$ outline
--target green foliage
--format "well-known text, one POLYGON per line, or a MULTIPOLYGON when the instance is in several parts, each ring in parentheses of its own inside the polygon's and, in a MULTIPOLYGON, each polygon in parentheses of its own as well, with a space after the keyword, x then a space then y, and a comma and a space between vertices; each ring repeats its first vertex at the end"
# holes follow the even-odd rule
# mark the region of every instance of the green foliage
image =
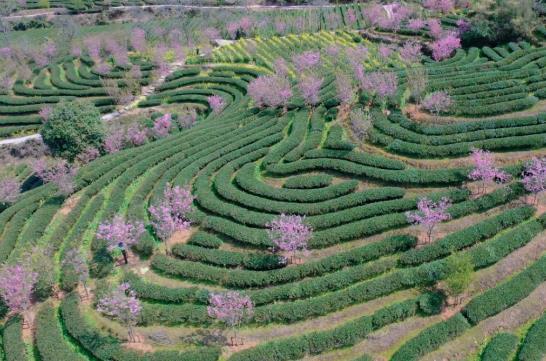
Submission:
POLYGON ((465 292, 467 288, 472 281, 474 276, 474 265, 471 259, 468 255, 453 255, 447 259, 447 272, 448 274, 444 281, 445 281, 446 290, 448 294, 455 297, 465 292))
POLYGON ((104 137, 104 130, 98 110, 88 102, 78 101, 62 102, 55 106, 49 120, 45 123, 40 132, 44 141, 50 148, 54 155, 60 156, 72 160, 79 154, 89 147, 100 148, 104 137))
POLYGON ((482 361, 508 361, 513 359, 514 352, 515 352, 519 341, 518 337, 512 334, 508 333, 498 333, 491 339, 484 349, 480 359, 482 361))
POLYGON ((546 354, 546 314, 545 314, 537 320, 532 326, 527 333, 525 337, 521 348, 517 356, 516 361, 537 361, 542 360, 546 354))
POLYGON ((446 321, 442 321, 424 330, 401 346, 392 357, 390 361, 411 361, 420 359, 424 355, 435 350, 445 343, 460 335, 465 331, 470 328, 470 325, 462 314, 458 313, 446 321))

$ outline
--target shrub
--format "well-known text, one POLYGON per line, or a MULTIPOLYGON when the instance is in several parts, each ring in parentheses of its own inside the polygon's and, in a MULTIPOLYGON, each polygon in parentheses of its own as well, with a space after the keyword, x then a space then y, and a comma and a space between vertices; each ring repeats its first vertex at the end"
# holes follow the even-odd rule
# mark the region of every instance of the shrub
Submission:
POLYGON ((515 351, 519 341, 518 337, 512 334, 506 333, 499 333, 492 338, 487 345, 484 350, 481 356, 481 361, 506 361, 513 360, 513 355, 515 351))
POLYGON ((54 107, 49 119, 44 125, 40 132, 44 141, 50 148, 54 155, 63 157, 72 160, 87 148, 91 147, 100 148, 102 144, 104 136, 104 129, 100 117, 99 111, 90 102, 77 101, 66 102, 62 101, 54 107))

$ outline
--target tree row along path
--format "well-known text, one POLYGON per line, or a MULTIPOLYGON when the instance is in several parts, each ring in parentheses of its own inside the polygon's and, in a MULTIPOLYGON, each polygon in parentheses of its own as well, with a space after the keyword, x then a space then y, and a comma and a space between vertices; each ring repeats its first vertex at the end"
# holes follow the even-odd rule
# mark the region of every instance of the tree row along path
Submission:
MULTIPOLYGON (((218 6, 171 4, 157 4, 155 5, 145 5, 117 6, 108 8, 108 11, 121 11, 139 9, 145 10, 154 9, 176 9, 199 10, 235 10, 258 11, 265 11, 278 10, 289 11, 311 9, 332 8, 337 5, 297 5, 287 6, 265 5, 251 5, 247 6, 239 5, 235 5, 231 6, 227 5, 218 6)), ((66 8, 53 8, 34 13, 20 13, 4 17, 2 18, 7 21, 46 16, 52 16, 65 15, 69 14, 66 8)), ((78 16, 83 14, 74 14, 78 16)))

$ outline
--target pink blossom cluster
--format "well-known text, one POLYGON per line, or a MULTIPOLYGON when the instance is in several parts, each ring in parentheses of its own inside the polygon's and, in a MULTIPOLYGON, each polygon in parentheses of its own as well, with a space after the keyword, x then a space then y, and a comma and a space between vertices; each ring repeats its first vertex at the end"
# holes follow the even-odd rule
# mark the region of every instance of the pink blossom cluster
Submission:
POLYGON ((125 221, 123 217, 119 215, 115 215, 111 220, 103 222, 99 225, 96 234, 97 239, 103 240, 107 242, 107 248, 110 252, 116 249, 126 249, 130 246, 138 243, 145 231, 144 226, 142 222, 137 222, 125 221))
POLYGON ((354 25, 357 21, 357 16, 355 12, 352 8, 349 8, 346 13, 346 17, 345 18, 348 25, 350 26, 354 25))
POLYGON ((423 6, 428 9, 431 10, 440 12, 447 13, 451 11, 455 8, 455 4, 453 0, 424 0, 423 2, 423 6))
POLYGON ((412 63, 417 62, 421 59, 422 53, 421 54, 422 45, 414 41, 408 41, 403 44, 399 51, 402 61, 408 63, 412 63))
POLYGON ((213 27, 209 27, 203 30, 203 35, 210 41, 217 40, 215 39, 220 39, 221 37, 219 30, 213 27))
POLYGON ((60 160, 53 162, 50 166, 43 158, 34 162, 32 166, 33 170, 40 179, 45 183, 54 183, 60 195, 67 196, 73 192, 75 188, 75 178, 77 171, 77 169, 71 165, 65 160, 60 160))
POLYGON ((298 84, 298 88, 300 93, 303 98, 305 103, 309 106, 314 106, 320 102, 320 90, 324 79, 311 75, 305 75, 299 78, 298 84))
POLYGON ((20 264, 10 266, 6 265, 0 272, 0 293, 5 303, 13 314, 19 314, 25 312, 30 308, 32 300, 32 295, 34 287, 38 278, 38 274, 29 270, 29 269, 20 264))
POLYGON ((50 116, 51 116, 53 109, 51 106, 47 105, 42 107, 38 114, 44 123, 48 121, 50 116))
POLYGON ((223 293, 211 293, 209 296, 209 306, 207 307, 208 315, 224 323, 230 327, 236 327, 240 325, 243 320, 252 318, 254 311, 254 306, 250 297, 235 291, 230 291, 223 293))
POLYGON ((316 67, 320 65, 321 57, 320 52, 316 51, 305 51, 305 52, 293 56, 292 59, 294 65, 296 69, 300 74, 307 70, 311 70, 316 67))
POLYGON ((146 41, 146 34, 144 30, 140 28, 136 27, 131 31, 130 42, 131 45, 134 50, 140 53, 142 53, 146 51, 147 44, 146 41))
POLYGON ((152 128, 154 136, 157 138, 162 138, 167 136, 170 132, 172 128, 172 118, 171 114, 167 113, 158 118, 154 121, 153 128, 152 128))
POLYGON ((336 75, 335 86, 336 84, 337 97, 339 101, 343 104, 350 104, 354 101, 356 93, 353 83, 350 77, 341 73, 336 75))
POLYGON ((0 180, 0 204, 2 203, 6 204, 13 203, 17 200, 20 194, 21 190, 21 184, 16 178, 12 177, 8 177, 0 180))
POLYGON ((393 50, 392 46, 381 44, 378 48, 378 53, 381 58, 386 59, 392 54, 393 50))
POLYGON ((107 39, 105 47, 112 57, 117 65, 126 66, 130 64, 130 63, 126 47, 119 44, 116 40, 112 39, 107 39))
POLYGON ((167 184, 164 190, 162 199, 156 204, 149 207, 152 225, 157 236, 161 239, 165 241, 172 236, 175 232, 185 230, 189 228, 191 224, 189 217, 192 211, 192 207, 194 198, 189 187, 174 186, 167 184))
POLYGON ((488 151, 480 149, 472 149, 471 153, 471 157, 474 167, 468 176, 470 180, 481 181, 485 191, 486 184, 494 181, 503 182, 508 182, 511 178, 509 174, 494 166, 494 162, 493 155, 488 151))
POLYGON ((450 57, 456 49, 461 48, 461 41, 459 37, 452 33, 449 33, 442 38, 435 41, 431 44, 432 54, 433 54, 433 58, 437 61, 443 60, 450 57))
POLYGON ((97 311, 107 316, 114 318, 129 328, 137 324, 142 307, 136 295, 136 291, 132 290, 129 283, 122 283, 115 289, 111 293, 100 299, 97 305, 97 311))
POLYGON ((305 217, 297 215, 287 215, 283 213, 270 222, 266 224, 268 236, 276 249, 287 252, 306 251, 308 243, 312 236, 313 232, 312 228, 309 225, 305 224, 305 217))
POLYGON ((248 87, 248 92, 257 107, 270 107, 274 108, 287 106, 289 101, 293 96, 291 85, 287 78, 276 75, 271 75, 267 76, 261 76, 251 81, 248 87))
POLYGON ((438 202, 434 202, 427 198, 420 199, 417 204, 417 212, 406 212, 406 216, 409 223, 413 224, 417 224, 425 228, 426 230, 428 240, 430 241, 433 230, 436 225, 444 221, 451 219, 451 215, 446 211, 451 205, 450 198, 444 197, 438 202))
POLYGON ((526 165, 522 175, 522 182, 526 190, 537 195, 542 192, 546 191, 546 157, 540 158, 535 157, 526 165))
POLYGON ((110 131, 108 135, 104 138, 103 146, 105 151, 110 154, 115 153, 121 150, 124 146, 125 134, 122 129, 117 129, 110 131))
POLYGON ((224 100, 221 96, 217 95, 212 95, 207 98, 208 103, 214 114, 218 114, 224 109, 226 105, 224 100))
POLYGON ((433 114, 439 114, 448 110, 453 104, 453 100, 446 91, 436 91, 426 95, 422 103, 423 107, 433 114))
POLYGON ((411 9, 399 3, 389 3, 391 4, 382 5, 376 4, 367 9, 366 13, 364 14, 371 26, 394 30, 399 29, 401 22, 407 19, 412 13, 411 9))
POLYGON ((77 161, 82 164, 86 164, 96 159, 100 156, 100 152, 97 148, 93 147, 88 147, 81 153, 76 157, 77 161))
POLYGON ((100 58, 101 50, 102 48, 100 39, 95 37, 89 37, 83 40, 85 47, 86 45, 88 55, 95 61, 98 61, 100 58))
POLYGON ((442 37, 444 33, 444 31, 441 25, 441 23, 439 19, 428 19, 427 23, 429 30, 430 35, 435 39, 438 39, 442 37))
POLYGON ((374 72, 365 74, 361 81, 361 86, 362 90, 376 95, 381 98, 384 98, 395 95, 398 86, 398 82, 396 74, 392 72, 385 72, 378 71, 374 72))
POLYGON ((410 19, 407 26, 410 30, 417 31, 422 29, 426 26, 426 22, 424 20, 420 19, 416 18, 418 19, 410 19))

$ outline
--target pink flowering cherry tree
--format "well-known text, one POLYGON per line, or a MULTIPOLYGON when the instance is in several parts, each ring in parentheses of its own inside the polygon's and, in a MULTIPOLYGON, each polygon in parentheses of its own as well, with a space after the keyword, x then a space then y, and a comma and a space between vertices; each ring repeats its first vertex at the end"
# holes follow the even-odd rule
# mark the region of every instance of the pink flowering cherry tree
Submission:
POLYGON ((267 107, 276 108, 281 107, 286 110, 286 108, 293 94, 290 82, 286 77, 275 75, 269 75, 267 76, 261 76, 251 81, 248 87, 248 93, 254 102, 255 106, 260 108, 267 107))
POLYGON ((168 253, 168 241, 175 232, 187 230, 191 226, 190 215, 193 209, 193 204, 194 198, 189 187, 174 186, 167 184, 164 190, 162 199, 155 204, 149 207, 149 210, 152 226, 157 236, 165 242, 166 253, 168 253))
POLYGON ((100 299, 97 305, 97 311, 116 320, 125 326, 128 331, 128 337, 130 342, 136 342, 136 338, 134 332, 134 327, 138 322, 142 307, 138 299, 134 290, 132 290, 129 283, 123 283, 104 297, 100 299))
POLYGON ((522 182, 526 190, 534 195, 533 199, 533 203, 537 203, 538 198, 539 194, 546 191, 546 157, 540 158, 535 157, 526 165, 522 175, 522 182))
POLYGON ((346 110, 350 110, 350 109, 356 98, 356 90, 354 86, 351 78, 345 74, 341 73, 337 73, 335 81, 336 89, 336 95, 341 104, 346 110))
POLYGON ((298 251, 306 251, 309 240, 312 238, 313 230, 311 226, 305 224, 305 216, 282 214, 266 224, 267 228, 267 233, 274 246, 274 251, 281 251, 291 253, 291 260, 293 261, 298 251))
POLYGON ((156 138, 163 138, 167 136, 170 132, 172 128, 172 118, 171 114, 167 113, 157 118, 154 122, 152 130, 156 138))
POLYGON ((440 113, 447 111, 453 104, 453 101, 447 92, 443 91, 436 91, 426 95, 421 105, 427 110, 438 117, 440 113))
POLYGON ((17 200, 20 195, 21 191, 21 184, 16 178, 12 177, 8 177, 0 180, 0 204, 9 204, 13 203, 17 200))
POLYGON ((426 235, 426 241, 427 243, 431 242, 433 230, 439 223, 451 219, 451 215, 446 210, 451 206, 450 198, 444 197, 439 201, 435 202, 427 198, 420 199, 417 204, 417 211, 413 212, 406 212, 406 216, 409 223, 420 225, 425 229, 426 235))
POLYGON ((22 315, 26 324, 29 325, 32 321, 27 311, 28 311, 32 303, 32 297, 34 288, 38 278, 38 274, 30 270, 21 264, 17 264, 12 266, 8 265, 4 266, 0 273, 0 293, 9 310, 12 315, 22 315))
POLYGON ((305 75, 299 78, 298 84, 298 88, 303 98, 306 105, 312 108, 320 102, 320 90, 324 79, 311 75, 305 75))
POLYGON ((32 166, 35 173, 45 183, 53 183, 57 187, 58 195, 67 196, 74 192, 75 186, 75 177, 77 172, 76 168, 65 160, 59 160, 54 162, 50 165, 45 160, 41 159, 34 162, 32 166))
POLYGON ((456 49, 461 48, 461 42, 460 38, 456 36, 456 34, 449 33, 443 37, 433 42, 430 47, 431 47, 432 53, 434 60, 439 61, 449 58, 453 53, 456 49))
POLYGON ((221 96, 217 95, 212 95, 207 98, 208 103, 214 114, 218 114, 224 109, 226 105, 224 100, 221 96))
POLYGON ((229 291, 224 293, 211 293, 209 296, 209 305, 207 309, 209 316, 225 324, 233 330, 233 335, 231 339, 230 345, 235 346, 243 343, 242 338, 240 343, 237 342, 237 329, 243 321, 251 319, 254 313, 254 306, 252 301, 249 296, 240 293, 235 291, 229 291))
POLYGON ((471 159, 474 167, 468 175, 469 179, 481 182, 481 191, 485 192, 488 184, 495 182, 503 183, 511 180, 511 175, 494 166, 494 160, 492 154, 488 151, 480 149, 472 149, 471 154, 471 159))
POLYGON ((370 73, 365 73, 360 82, 360 86, 362 90, 378 98, 381 103, 382 109, 385 110, 387 101, 388 98, 395 95, 398 87, 398 80, 396 74, 392 72, 385 72, 377 71, 370 73))
POLYGON ((144 226, 142 222, 136 222, 126 221, 121 215, 116 215, 111 220, 103 222, 99 225, 96 235, 97 239, 106 241, 108 251, 113 252, 117 250, 121 251, 125 264, 128 264, 127 248, 139 242, 145 231, 144 226))
POLYGON ((89 278, 89 268, 85 256, 81 250, 77 249, 73 249, 66 252, 65 256, 62 262, 62 266, 70 268, 74 273, 77 276, 78 280, 82 285, 84 289, 86 297, 90 296, 89 295, 87 286, 87 282, 89 278))
POLYGON ((305 51, 305 52, 292 56, 292 60, 296 69, 300 74, 306 71, 310 71, 314 69, 320 65, 321 61, 321 57, 320 52, 316 51, 305 51))

